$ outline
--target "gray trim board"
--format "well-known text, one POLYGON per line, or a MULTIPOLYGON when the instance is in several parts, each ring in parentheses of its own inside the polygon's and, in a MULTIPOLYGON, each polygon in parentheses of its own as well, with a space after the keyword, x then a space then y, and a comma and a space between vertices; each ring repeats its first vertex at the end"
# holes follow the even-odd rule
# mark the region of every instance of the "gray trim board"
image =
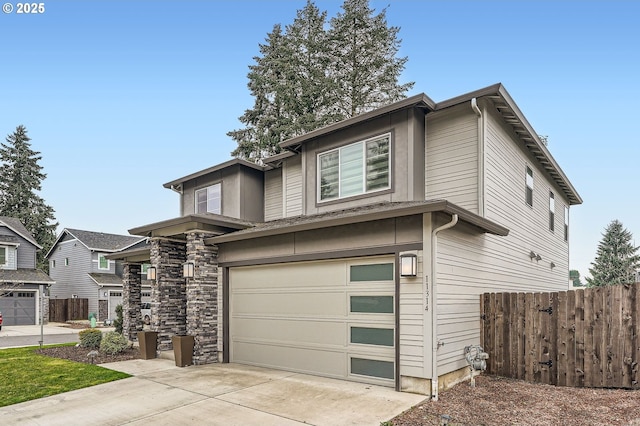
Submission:
POLYGON ((351 250, 346 250, 327 252, 308 253, 296 255, 282 256, 267 258, 240 260, 241 261, 220 262, 219 266, 227 268, 232 267, 269 265, 269 264, 297 262, 321 260, 329 260, 345 258, 361 257, 394 254, 403 251, 422 250, 424 244, 420 243, 410 243, 412 244, 391 245, 351 250))

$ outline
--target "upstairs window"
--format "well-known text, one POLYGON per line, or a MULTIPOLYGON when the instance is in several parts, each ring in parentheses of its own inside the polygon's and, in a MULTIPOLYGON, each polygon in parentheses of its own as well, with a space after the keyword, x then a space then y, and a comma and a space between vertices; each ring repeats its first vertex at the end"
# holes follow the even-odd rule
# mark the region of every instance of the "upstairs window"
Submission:
POLYGON ((65 258, 64 261, 65 266, 69 266, 69 258, 65 258))
POLYGON ((221 214, 221 184, 217 182, 217 184, 204 188, 195 191, 195 211, 199 214, 208 213, 221 214))
POLYGON ((531 168, 527 166, 526 169, 526 178, 525 185, 526 183, 525 192, 525 200, 527 204, 528 205, 532 207, 533 207, 533 172, 531 168))
POLYGON ((555 225, 554 227, 555 217, 555 201, 553 192, 549 192, 549 230, 554 233, 555 225))
POLYGON ((56 263, 55 259, 52 259, 50 263, 50 267, 53 268, 55 268, 56 264, 56 263))
POLYGON ((569 221, 569 208, 570 207, 566 206, 564 208, 564 241, 568 241, 569 221))
POLYGON ((339 199, 387 189, 391 188, 390 181, 390 134, 387 134, 358 142, 336 149, 318 155, 318 201, 325 201, 339 199))
POLYGON ((6 265, 7 263, 7 248, 5 247, 0 247, 0 265, 6 265))
POLYGON ((100 254, 98 256, 98 269, 103 270, 107 270, 109 269, 109 265, 108 261, 105 256, 106 255, 100 254))

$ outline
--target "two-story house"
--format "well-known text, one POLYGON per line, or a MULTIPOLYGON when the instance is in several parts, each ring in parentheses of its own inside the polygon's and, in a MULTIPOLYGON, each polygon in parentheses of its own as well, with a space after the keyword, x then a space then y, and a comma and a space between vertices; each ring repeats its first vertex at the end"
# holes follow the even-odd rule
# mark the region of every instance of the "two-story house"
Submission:
POLYGON ((18 218, 0 216, 0 311, 3 316, 3 325, 33 325, 40 324, 40 319, 47 316, 40 309, 46 310, 45 301, 47 289, 56 282, 43 271, 36 269, 36 254, 42 248, 18 218))
POLYGON ((171 349, 171 334, 195 335, 194 362, 203 363, 219 361, 249 364, 394 387, 398 390, 437 395, 439 388, 469 375, 463 348, 480 343, 480 294, 492 291, 546 291, 567 289, 570 205, 581 204, 581 198, 503 86, 498 84, 437 103, 423 93, 280 143, 284 152, 265 160, 262 166, 235 159, 164 184, 180 194, 181 217, 130 229, 131 234, 150 237, 150 249, 119 253, 116 257, 125 261, 125 329, 133 340, 142 323, 138 312, 140 263, 150 262, 152 283, 151 327, 159 333, 159 350, 171 349))
MULTIPOLYGON (((88 298, 89 314, 94 313, 98 321, 112 320, 116 318, 115 308, 122 303, 122 266, 120 262, 107 259, 106 255, 122 250, 140 246, 146 246, 146 238, 127 235, 121 235, 65 228, 59 235, 46 256, 49 262, 50 275, 56 280, 57 285, 51 289, 50 297, 59 299, 80 298, 88 298)), ((145 290, 142 296, 146 301, 150 301, 150 287, 145 281, 145 290)))

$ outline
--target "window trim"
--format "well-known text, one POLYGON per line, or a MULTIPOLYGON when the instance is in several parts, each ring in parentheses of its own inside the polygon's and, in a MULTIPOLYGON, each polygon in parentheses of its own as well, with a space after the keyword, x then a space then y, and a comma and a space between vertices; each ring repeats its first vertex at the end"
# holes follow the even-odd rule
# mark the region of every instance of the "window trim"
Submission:
POLYGON ((0 262, 0 266, 7 266, 8 264, 8 247, 6 246, 0 246, 0 251, 2 251, 4 252, 3 257, 4 257, 4 261, 2 262, 0 262))
POLYGON ((533 169, 527 165, 525 168, 525 202, 529 207, 533 207, 534 189, 534 180, 533 169), (531 184, 529 186, 529 179, 531 184))
POLYGON ((379 194, 392 189, 393 185, 393 132, 388 132, 379 134, 360 140, 336 147, 331 149, 316 153, 316 203, 324 205, 328 203, 354 199, 371 196, 373 194, 379 194), (340 170, 340 154, 341 150, 357 145, 362 143, 362 150, 363 154, 362 159, 363 171, 362 176, 363 192, 343 196, 341 193, 340 170), (366 169, 367 165, 366 146, 369 141, 386 138, 388 142, 388 151, 387 156, 388 160, 388 184, 384 187, 367 191, 366 186, 366 169), (321 170, 321 157, 329 154, 333 152, 338 152, 338 193, 337 197, 322 199, 321 170))
POLYGON ((564 205, 564 241, 568 243, 569 231, 569 206, 564 205))
POLYGON ((194 190, 194 214, 202 214, 206 213, 217 214, 221 215, 223 207, 222 204, 222 182, 219 182, 200 188, 194 190), (209 188, 216 187, 214 186, 219 186, 220 202, 220 207, 219 212, 214 212, 208 211, 208 204, 209 200, 208 193, 209 188), (198 210, 198 193, 202 191, 207 191, 207 207, 204 212, 200 213, 198 210))
POLYGON ((553 192, 549 190, 549 229, 551 233, 555 232, 555 196, 553 192))

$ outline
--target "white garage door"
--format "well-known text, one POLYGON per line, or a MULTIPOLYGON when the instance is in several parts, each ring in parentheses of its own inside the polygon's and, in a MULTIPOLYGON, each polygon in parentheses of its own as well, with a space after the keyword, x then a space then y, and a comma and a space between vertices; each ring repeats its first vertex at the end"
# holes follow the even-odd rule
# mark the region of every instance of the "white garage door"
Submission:
POLYGON ((282 369, 305 373, 391 386, 395 384, 395 348, 394 257, 378 257, 328 261, 306 262, 262 266, 230 268, 230 361, 235 362, 282 369))

